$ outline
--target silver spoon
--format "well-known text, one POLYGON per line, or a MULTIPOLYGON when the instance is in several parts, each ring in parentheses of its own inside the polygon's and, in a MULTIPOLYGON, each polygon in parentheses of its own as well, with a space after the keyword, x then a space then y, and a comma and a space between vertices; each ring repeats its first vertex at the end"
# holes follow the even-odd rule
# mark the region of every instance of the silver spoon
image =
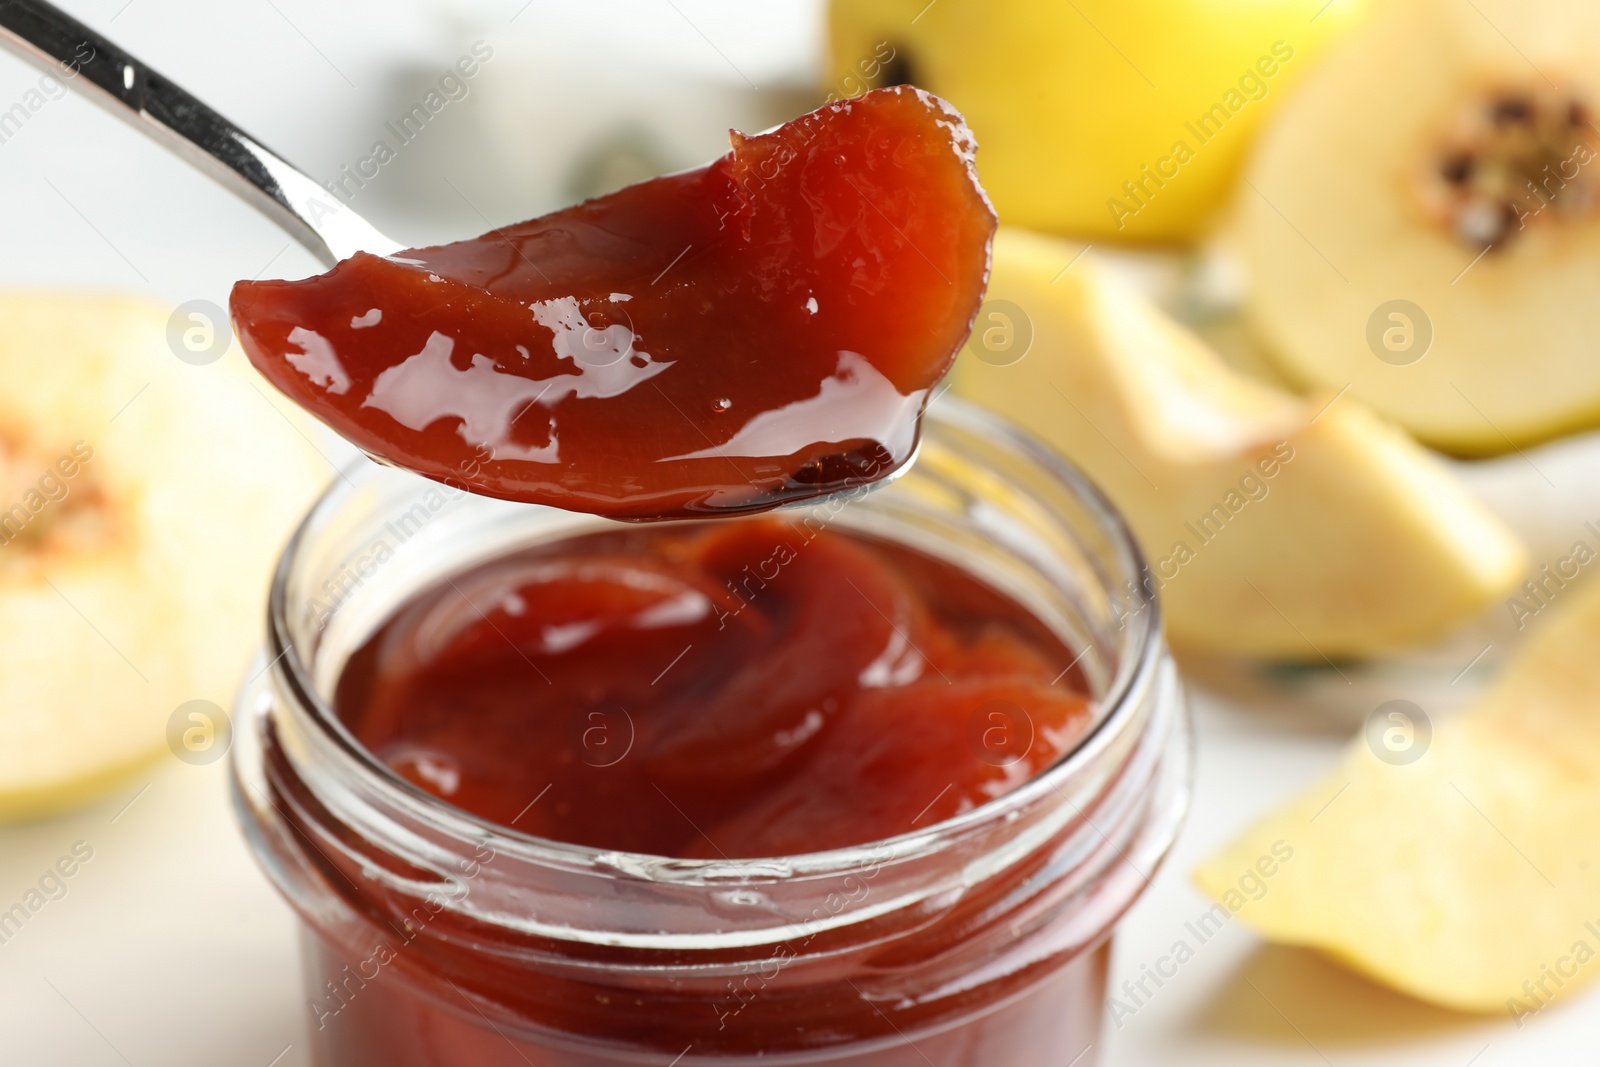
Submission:
POLYGON ((0 45, 45 71, 83 85, 87 96, 153 138, 219 182, 275 222, 328 267, 360 251, 386 256, 406 247, 388 237, 312 179, 172 81, 50 3, 39 0, 0 0, 0 45))

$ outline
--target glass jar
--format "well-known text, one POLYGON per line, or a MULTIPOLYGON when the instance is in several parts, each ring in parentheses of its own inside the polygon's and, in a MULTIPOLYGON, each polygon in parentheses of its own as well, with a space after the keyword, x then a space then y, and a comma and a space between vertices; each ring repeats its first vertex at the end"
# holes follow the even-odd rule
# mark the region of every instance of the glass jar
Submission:
POLYGON ((369 463, 348 472, 314 508, 284 553, 271 592, 265 667, 243 690, 235 713, 234 796, 247 836, 266 871, 303 919, 309 1030, 317 1064, 341 1067, 573 1067, 813 1064, 859 1067, 1080 1067, 1095 1062, 1113 925, 1140 894, 1171 843, 1186 805, 1192 756, 1183 695, 1142 582, 1143 560, 1123 523, 1078 472, 993 417, 945 398, 928 413, 918 462, 889 486, 786 513, 793 519, 886 537, 958 564, 1024 604, 1080 651, 1078 666, 1094 698, 1095 722, 1077 747, 1046 772, 1012 792, 937 826, 855 848, 759 860, 682 860, 585 848, 532 837, 470 815, 406 783, 355 743, 326 703, 346 659, 398 606, 423 589, 504 552, 605 526, 605 520, 477 497, 369 463))

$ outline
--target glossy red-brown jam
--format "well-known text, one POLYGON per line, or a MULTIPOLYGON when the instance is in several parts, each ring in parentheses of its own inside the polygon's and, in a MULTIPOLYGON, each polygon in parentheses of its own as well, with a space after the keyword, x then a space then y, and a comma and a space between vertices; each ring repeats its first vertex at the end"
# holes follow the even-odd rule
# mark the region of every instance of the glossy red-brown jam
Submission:
POLYGON ((251 361, 275 386, 356 445, 386 462, 483 494, 632 519, 762 510, 887 477, 914 455, 920 413, 966 337, 984 290, 995 218, 972 170, 974 145, 958 114, 935 97, 900 86, 827 106, 765 134, 733 137, 733 151, 708 166, 651 181, 468 241, 381 257, 359 253, 324 275, 301 281, 240 282, 230 301, 235 328, 251 361))
POLYGON ((403 777, 456 806, 533 835, 603 849, 692 858, 787 856, 857 845, 924 829, 997 798, 1054 763, 1075 741, 1089 718, 1069 648, 1022 606, 954 566, 888 542, 770 518, 627 528, 540 545, 459 574, 408 602, 349 660, 336 690, 335 710, 358 740, 403 777))
POLYGON ((489 557, 411 595, 343 660, 328 703, 360 747, 422 793, 379 816, 299 771, 300 743, 264 738, 267 805, 284 823, 306 926, 312 1047, 318 1067, 723 1067, 1053 1067, 1094 1064, 1108 957, 1106 934, 1145 877, 1118 854, 1131 810, 1098 794, 1044 792, 1006 814, 994 814, 1083 740, 1093 717, 1074 649, 1021 602, 942 556, 810 515, 614 527, 489 557), (450 815, 451 806, 537 838, 513 840, 450 815))

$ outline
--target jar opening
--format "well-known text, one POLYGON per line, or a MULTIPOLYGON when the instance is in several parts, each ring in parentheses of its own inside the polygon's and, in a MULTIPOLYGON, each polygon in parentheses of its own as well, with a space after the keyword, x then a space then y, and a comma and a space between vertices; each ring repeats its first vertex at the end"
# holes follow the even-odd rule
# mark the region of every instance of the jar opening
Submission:
MULTIPOLYGON (((929 827, 844 848, 767 858, 685 859, 595 848, 529 834, 456 807, 404 779, 358 741, 330 704, 331 685, 358 638, 372 631, 400 601, 399 594, 373 596, 379 585, 401 585, 414 592, 430 577, 446 576, 517 543, 518 516, 528 517, 529 508, 476 498, 445 497, 451 491, 386 470, 381 491, 363 474, 336 482, 294 534, 275 574, 269 605, 269 649, 273 678, 304 732, 301 748, 365 800, 457 840, 490 843, 495 850, 577 870, 610 870, 682 885, 746 885, 852 872, 930 854, 1024 812, 1092 769, 1139 722, 1164 656, 1156 607, 1138 580, 1145 563, 1125 524, 1083 476, 1045 449, 980 411, 946 399, 927 417, 937 431, 916 469, 853 509, 854 499, 815 506, 831 510, 826 521, 922 542, 929 499, 948 507, 951 493, 964 498, 958 512, 975 537, 1024 562, 976 575, 1033 605, 1048 602, 1049 623, 1067 630, 1090 682, 1095 717, 1074 746, 1048 768, 993 800, 929 827), (444 502, 395 551, 413 550, 409 571, 385 570, 381 582, 362 579, 360 537, 329 551, 317 546, 340 539, 340 513, 363 497, 385 493, 404 501, 431 492, 444 502), (423 559, 458 528, 486 530, 475 553, 423 559), (337 597, 307 612, 306 590, 331 586, 321 574, 349 568, 356 559, 354 583, 332 582, 337 597), (1060 518, 1024 494, 1050 493, 1049 507, 1070 509, 1077 528, 1063 533, 1060 518), (359 607, 359 619, 335 642, 333 617, 359 607), (997 486, 993 468, 997 455, 1010 459, 1012 482, 997 486), (473 512, 474 523, 432 519, 451 509, 473 512), (884 503, 898 497, 910 498, 903 515, 884 503)), ((604 528, 605 519, 547 515, 540 539, 560 538, 567 530, 604 528)), ((952 560, 965 570, 971 559, 952 560)))

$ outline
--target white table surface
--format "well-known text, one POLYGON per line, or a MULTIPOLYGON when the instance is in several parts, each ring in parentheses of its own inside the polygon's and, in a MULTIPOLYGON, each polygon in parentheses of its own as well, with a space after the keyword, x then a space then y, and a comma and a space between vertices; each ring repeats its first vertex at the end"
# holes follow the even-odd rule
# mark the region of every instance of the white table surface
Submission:
MULTIPOLYGON (((226 802, 224 763, 195 768, 167 758, 103 803, 72 815, 0 829, 0 903, 15 900, 80 839, 95 850, 62 899, 50 903, 0 949, 0 1064, 297 1067, 306 1063, 294 920, 250 859, 226 802)), ((646 46, 713 99, 740 92, 734 78, 780 87, 802 79, 819 48, 814 0, 760 6, 687 1, 592 4, 578 17, 551 0, 464 5, 246 0, 224 5, 188 0, 81 0, 67 6, 324 177, 358 154, 421 71, 441 70, 475 38, 491 40, 513 60, 535 45, 598 63, 646 46), (588 39, 581 18, 610 28, 588 39)), ((1600 1062, 1600 993, 1571 996, 1518 1030, 1505 1018, 1458 1016, 1393 994, 1312 953, 1265 945, 1235 922, 1199 951, 1147 1006, 1105 1035, 1106 1067, 1330 1067, 1499 1067, 1600 1062)), ((314 264, 266 221, 71 95, 46 105, 0 154, 0 284, 122 287, 177 303, 200 296, 221 303, 235 277, 309 272, 314 264)), ((1345 682, 1312 677, 1293 695, 1210 665, 1195 665, 1198 781, 1189 823, 1173 855, 1121 928, 1116 950, 1117 979, 1161 955, 1208 903, 1188 884, 1187 873, 1202 856, 1330 765, 1358 722, 1381 700, 1427 691, 1432 709, 1462 702, 1510 643, 1495 623, 1403 666, 1378 665, 1345 682), (1495 650, 1455 686, 1447 683, 1488 640, 1495 650)), ((484 114, 464 109, 455 129, 368 201, 401 240, 482 230, 478 209, 502 221, 551 206, 484 183, 468 151, 481 146, 484 114), (475 203, 467 210, 439 185, 432 211, 407 210, 448 168, 475 203)), ((1586 517, 1600 516, 1594 446, 1582 443, 1534 453, 1539 480, 1515 459, 1475 467, 1472 483, 1535 541, 1535 558, 1546 559, 1586 517)), ((0 109, 35 84, 36 74, 0 60, 0 109)))

